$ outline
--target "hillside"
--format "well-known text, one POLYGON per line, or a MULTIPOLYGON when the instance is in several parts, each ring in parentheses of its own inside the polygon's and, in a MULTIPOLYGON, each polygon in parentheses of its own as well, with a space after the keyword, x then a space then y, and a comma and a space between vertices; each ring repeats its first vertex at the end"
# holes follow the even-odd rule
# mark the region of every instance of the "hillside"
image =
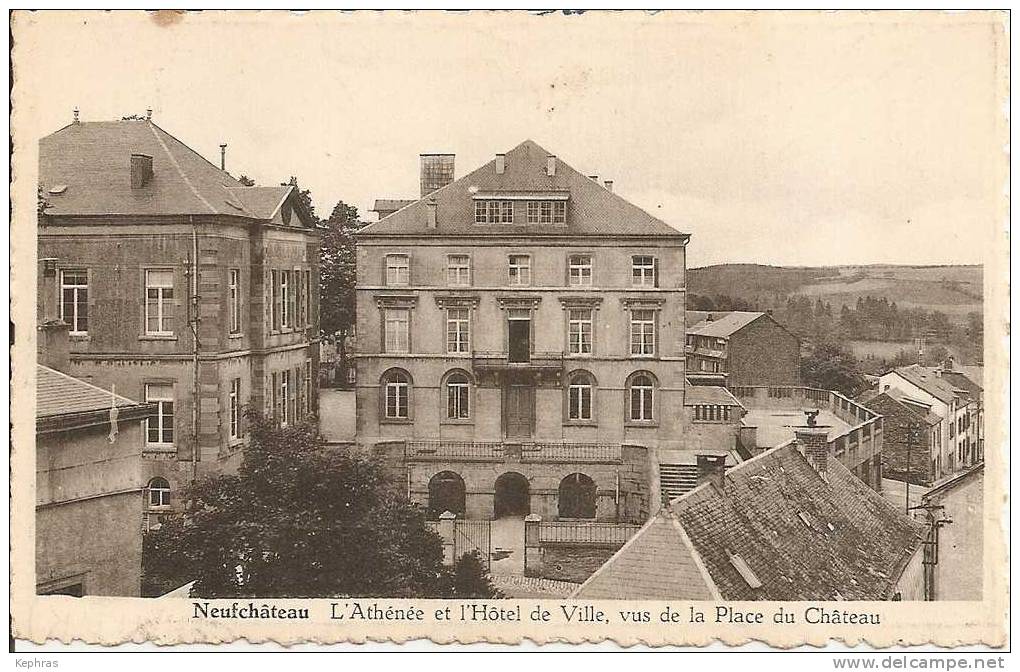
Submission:
POLYGON ((982 312, 983 270, 982 266, 910 266, 888 265, 817 267, 780 267, 750 264, 724 264, 688 270, 687 284, 690 295, 711 296, 727 296, 745 301, 762 309, 775 308, 785 303, 789 296, 804 296, 830 303, 837 312, 842 305, 854 306, 859 298, 870 296, 896 303, 900 307, 942 312, 955 322, 964 321, 968 312, 982 312))

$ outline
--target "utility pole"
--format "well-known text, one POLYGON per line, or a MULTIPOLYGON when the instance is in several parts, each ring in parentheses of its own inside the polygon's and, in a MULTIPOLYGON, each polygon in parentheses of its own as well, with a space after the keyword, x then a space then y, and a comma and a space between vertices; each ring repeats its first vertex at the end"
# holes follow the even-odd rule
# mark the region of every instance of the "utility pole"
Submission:
POLYGON ((911 422, 907 424, 906 469, 905 485, 906 485, 905 509, 908 514, 911 509, 910 498, 911 454, 911 449, 913 445, 917 423, 911 422))
POLYGON ((936 573, 939 562, 939 535, 942 525, 952 524, 953 520, 943 516, 944 506, 925 502, 911 509, 916 510, 924 510, 927 515, 928 532, 927 537, 923 542, 923 557, 922 562, 924 573, 924 601, 933 601, 937 599, 936 573))

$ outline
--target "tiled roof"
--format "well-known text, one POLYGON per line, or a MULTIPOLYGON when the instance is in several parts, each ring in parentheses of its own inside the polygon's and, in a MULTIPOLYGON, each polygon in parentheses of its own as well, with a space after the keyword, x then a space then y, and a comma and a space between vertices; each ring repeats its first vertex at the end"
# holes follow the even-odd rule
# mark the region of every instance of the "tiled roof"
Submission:
MULTIPOLYGON (((595 597, 612 591, 614 597, 634 599, 688 599, 707 582, 703 577, 691 578, 682 560, 689 552, 683 539, 665 533, 667 521, 675 517, 694 550, 692 561, 700 564, 724 600, 887 600, 907 563, 920 546, 923 529, 834 459, 829 459, 825 481, 800 453, 794 442, 766 452, 727 471, 722 492, 709 482, 676 499, 627 543, 599 572, 614 577, 617 585, 594 594, 581 586, 580 597, 595 597), (666 568, 675 573, 664 579, 660 573, 641 574, 637 568, 656 565, 656 558, 667 558, 666 568)), ((596 582, 597 572, 586 586, 596 582)))
POLYGON ((980 396, 983 391, 982 386, 975 381, 963 371, 950 370, 952 371, 943 371, 942 378, 946 380, 957 388, 965 390, 975 397, 980 396))
POLYGON ((412 199, 376 199, 371 212, 393 212, 409 205, 416 201, 412 199))
POLYGON ((708 321, 707 316, 700 322, 688 326, 687 333, 713 337, 726 338, 766 314, 762 312, 731 311, 726 313, 710 313, 714 318, 708 321))
POLYGON ((138 406, 138 402, 132 400, 55 370, 41 365, 37 365, 37 380, 36 384, 37 404, 36 417, 40 418, 95 411, 109 410, 114 401, 118 408, 138 406))
POLYGON ((557 158, 555 175, 546 175, 548 151, 528 139, 505 154, 505 172, 496 174, 495 159, 463 177, 362 230, 361 235, 416 234, 587 235, 645 235, 687 237, 682 233, 610 191, 557 158), (566 190, 570 193, 566 225, 515 223, 475 225, 474 220, 474 196, 481 192, 549 192, 566 190), (428 200, 436 201, 437 228, 428 229, 428 200))
POLYGON ((132 120, 73 123, 39 140, 39 183, 50 206, 45 212, 50 215, 98 216, 105 215, 138 215, 143 216, 216 214, 269 219, 291 187, 247 187, 149 120, 132 120), (151 156, 153 173, 148 183, 141 188, 131 188, 130 156, 136 153, 151 156))
POLYGON ((923 367, 915 364, 895 369, 896 373, 906 380, 943 402, 948 403, 958 396, 967 396, 967 389, 959 387, 953 382, 936 373, 940 370, 936 367, 923 367))
POLYGON ((909 421, 922 422, 930 426, 938 425, 942 418, 929 410, 925 411, 905 402, 905 395, 894 387, 884 392, 872 395, 867 400, 861 399, 860 402, 870 410, 874 410, 884 416, 888 416, 895 412, 907 416, 909 421))
POLYGON ((714 405, 742 407, 741 403, 724 387, 712 385, 687 385, 685 389, 684 406, 705 405, 714 405))

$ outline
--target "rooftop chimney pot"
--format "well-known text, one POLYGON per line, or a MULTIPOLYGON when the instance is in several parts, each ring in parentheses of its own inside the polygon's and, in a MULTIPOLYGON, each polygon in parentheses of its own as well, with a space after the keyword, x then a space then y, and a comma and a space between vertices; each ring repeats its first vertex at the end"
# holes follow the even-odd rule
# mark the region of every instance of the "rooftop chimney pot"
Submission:
POLYGON ((556 176, 556 155, 548 155, 547 158, 546 172, 548 176, 556 176))
POLYGON ((73 108, 73 123, 75 124, 79 124, 80 122, 80 112, 78 107, 73 108))
POLYGON ((495 170, 496 174, 503 174, 505 171, 505 164, 506 166, 505 158, 505 154, 497 154, 495 161, 495 170))
POLYGON ((420 194, 422 198, 454 181, 455 154, 442 153, 438 154, 430 153, 420 154, 420 194))
POLYGON ((221 154, 221 170, 225 171, 225 157, 227 145, 226 143, 220 144, 221 154))
POLYGON ((827 463, 829 455, 828 434, 829 427, 815 424, 814 416, 809 416, 808 425, 794 428, 795 437, 804 456, 814 469, 822 478, 827 480, 827 463))
POLYGON ((146 120, 151 120, 153 111, 152 108, 147 108, 146 113, 146 120))
POLYGON ((604 183, 606 189, 611 192, 613 191, 613 187, 614 181, 612 180, 605 180, 604 183))
POLYGON ((152 156, 139 153, 132 153, 130 157, 130 177, 132 189, 138 189, 147 185, 150 181, 153 175, 152 156))

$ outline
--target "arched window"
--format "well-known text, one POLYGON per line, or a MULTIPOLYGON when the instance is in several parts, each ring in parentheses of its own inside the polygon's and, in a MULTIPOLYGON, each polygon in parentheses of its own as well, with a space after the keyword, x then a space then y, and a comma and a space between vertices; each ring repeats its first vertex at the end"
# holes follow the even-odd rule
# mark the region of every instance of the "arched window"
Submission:
POLYGON ((570 374, 568 378, 567 397, 567 421, 591 421, 594 416, 594 400, 595 382, 593 376, 586 371, 577 371, 570 374))
POLYGON ((465 420, 470 419, 470 403, 471 381, 467 374, 462 371, 454 371, 447 375, 445 385, 447 407, 446 416, 447 420, 465 420))
POLYGON ((628 421, 641 422, 654 420, 654 398, 655 382, 651 374, 644 372, 637 372, 631 376, 628 386, 628 421))
POLYGON ((449 511, 461 517, 465 514, 466 490, 463 478, 455 472, 449 471, 442 471, 433 476, 429 482, 428 514, 431 519, 435 519, 444 512, 449 511))
POLYGON ((386 372, 382 377, 383 399, 383 414, 386 419, 410 419, 411 388, 411 379, 408 373, 400 369, 393 369, 386 372))
POLYGON ((155 477, 149 481, 147 488, 148 492, 148 502, 149 508, 164 508, 170 506, 170 486, 167 480, 161 477, 155 477))
POLYGON ((594 519, 596 514, 596 485, 592 479, 583 473, 573 473, 564 478, 560 483, 558 491, 558 518, 594 519))

